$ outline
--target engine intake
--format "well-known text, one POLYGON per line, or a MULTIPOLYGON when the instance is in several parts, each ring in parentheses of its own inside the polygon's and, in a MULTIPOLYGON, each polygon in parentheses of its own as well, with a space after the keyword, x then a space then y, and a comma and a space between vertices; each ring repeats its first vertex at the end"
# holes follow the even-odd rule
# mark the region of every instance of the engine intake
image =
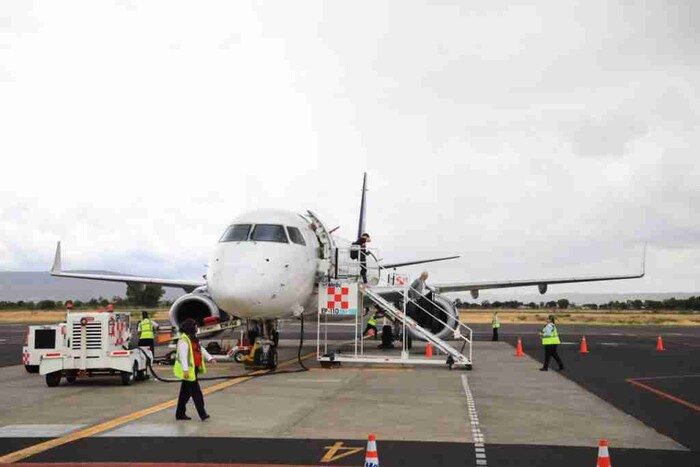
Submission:
POLYGON ((194 319, 200 326, 204 324, 204 319, 210 317, 216 317, 222 320, 228 319, 228 316, 222 311, 218 307, 214 302, 209 295, 197 291, 184 295, 178 298, 172 305, 169 311, 170 323, 177 328, 185 319, 190 318, 194 319))

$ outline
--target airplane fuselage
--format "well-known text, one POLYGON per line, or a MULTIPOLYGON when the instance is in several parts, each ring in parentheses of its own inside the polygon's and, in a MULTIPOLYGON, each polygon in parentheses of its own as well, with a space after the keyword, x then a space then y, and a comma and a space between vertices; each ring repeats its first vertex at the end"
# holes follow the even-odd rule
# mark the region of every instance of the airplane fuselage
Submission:
POLYGON ((262 319, 284 318, 305 311, 314 306, 315 296, 315 281, 319 257, 319 242, 308 221, 300 215, 292 212, 273 210, 262 210, 246 213, 234 219, 214 249, 209 262, 207 276, 208 292, 219 308, 239 318, 262 319))

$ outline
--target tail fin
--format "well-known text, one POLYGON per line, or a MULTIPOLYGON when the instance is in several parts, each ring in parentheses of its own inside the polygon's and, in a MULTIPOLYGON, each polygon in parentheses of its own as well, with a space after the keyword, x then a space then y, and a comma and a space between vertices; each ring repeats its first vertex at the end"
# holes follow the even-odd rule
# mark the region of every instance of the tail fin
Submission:
POLYGON ((359 217, 358 226, 357 238, 359 239, 362 234, 365 233, 366 206, 366 198, 367 186, 366 188, 367 180, 367 173, 365 172, 364 174, 361 201, 359 217))

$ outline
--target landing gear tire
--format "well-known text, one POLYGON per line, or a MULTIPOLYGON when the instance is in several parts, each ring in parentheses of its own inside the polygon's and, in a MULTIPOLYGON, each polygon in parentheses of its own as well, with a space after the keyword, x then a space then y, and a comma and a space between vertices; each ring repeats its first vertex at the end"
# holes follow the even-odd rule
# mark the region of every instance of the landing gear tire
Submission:
POLYGON ((271 350, 272 355, 269 361, 267 368, 271 370, 275 370, 277 368, 278 364, 278 354, 277 350, 274 346, 271 350))
POLYGON ((253 358, 253 368, 260 369, 275 370, 278 364, 278 354, 277 350, 274 346, 270 346, 269 350, 266 352, 264 352, 262 347, 255 350, 253 358))
POLYGON ((25 369, 27 372, 28 373, 35 374, 39 372, 39 366, 37 365, 24 365, 25 369))
POLYGON ((60 383, 61 377, 61 373, 59 372, 54 372, 52 373, 46 374, 46 383, 48 387, 57 387, 60 383))
POLYGON ((121 381, 122 385, 127 386, 131 385, 135 380, 136 375, 138 371, 138 364, 134 362, 134 368, 133 366, 132 372, 126 372, 122 371, 121 374, 121 381))

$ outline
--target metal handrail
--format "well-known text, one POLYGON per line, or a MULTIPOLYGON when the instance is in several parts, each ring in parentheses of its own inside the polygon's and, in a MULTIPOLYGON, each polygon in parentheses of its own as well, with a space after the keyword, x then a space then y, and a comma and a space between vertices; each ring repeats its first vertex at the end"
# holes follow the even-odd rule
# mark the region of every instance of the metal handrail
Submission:
MULTIPOLYGON (((421 294, 418 290, 407 284, 404 287, 404 303, 412 302, 421 310, 429 316, 442 324, 446 327, 450 327, 449 324, 436 316, 419 304, 417 300, 410 298, 409 291, 412 290, 419 294, 422 298, 436 307, 440 309, 440 305, 426 296, 421 294)), ((453 336, 457 338, 462 338, 466 343, 471 344, 472 343, 473 333, 472 329, 460 321, 459 316, 456 316, 456 325, 453 336), (460 328, 464 328, 467 332, 469 336, 463 335, 460 328)), ((470 344, 469 348, 469 359, 471 362, 471 353, 472 349, 470 344)), ((463 353, 462 349, 459 353, 463 353)))

